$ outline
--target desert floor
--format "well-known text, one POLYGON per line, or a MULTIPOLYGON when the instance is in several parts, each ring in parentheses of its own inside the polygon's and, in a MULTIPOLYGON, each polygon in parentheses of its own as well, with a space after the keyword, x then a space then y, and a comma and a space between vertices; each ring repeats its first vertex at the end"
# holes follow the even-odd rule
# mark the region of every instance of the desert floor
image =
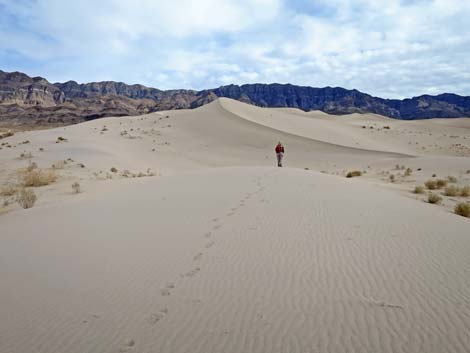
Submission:
POLYGON ((443 198, 440 204, 428 204, 428 191, 418 195, 411 191, 426 181, 441 179, 456 187, 470 186, 470 119, 439 119, 415 121, 398 121, 371 114, 338 116, 288 109, 259 108, 227 99, 220 99, 199 109, 161 112, 135 117, 108 118, 48 130, 21 132, 0 140, 0 318, 0 353, 107 352, 241 352, 309 353, 314 352, 469 352, 470 339, 470 219, 452 213, 457 203, 470 201, 470 197, 444 195, 444 188, 431 191, 443 198), (34 207, 25 210, 14 201, 28 169, 55 174, 58 180, 42 187, 32 187, 38 199, 34 207), (283 169, 275 167, 274 145, 281 140, 286 149, 283 169), (362 171, 361 177, 345 178, 348 171, 362 171), (74 194, 71 185, 78 181, 81 191, 74 194))

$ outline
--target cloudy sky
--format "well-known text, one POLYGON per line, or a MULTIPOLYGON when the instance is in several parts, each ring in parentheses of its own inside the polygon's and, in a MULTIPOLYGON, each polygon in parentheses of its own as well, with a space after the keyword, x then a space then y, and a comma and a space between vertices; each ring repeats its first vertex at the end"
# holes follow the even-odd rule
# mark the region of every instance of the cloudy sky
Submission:
POLYGON ((277 82, 319 87, 336 86, 355 89, 386 98, 398 98, 446 92, 470 95, 470 0, 141 0, 0 0, 0 69, 42 76, 53 82, 72 80, 80 82, 111 80, 143 84, 163 89, 182 88, 203 89, 233 83, 277 82))

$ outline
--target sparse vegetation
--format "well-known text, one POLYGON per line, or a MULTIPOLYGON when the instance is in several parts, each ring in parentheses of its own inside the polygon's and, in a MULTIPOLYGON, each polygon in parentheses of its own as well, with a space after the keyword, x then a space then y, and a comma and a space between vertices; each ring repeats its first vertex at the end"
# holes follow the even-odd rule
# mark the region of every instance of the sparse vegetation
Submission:
POLYGON ((27 152, 25 151, 21 153, 19 157, 21 159, 29 159, 33 158, 33 156, 31 152, 27 152))
POLYGON ((438 179, 437 181, 436 179, 436 185, 438 189, 440 189, 447 186, 447 180, 442 179, 438 179))
POLYGON ((465 197, 470 197, 470 186, 465 186, 461 188, 460 192, 460 196, 465 197))
POLYGON ((20 205, 21 207, 25 209, 32 208, 37 200, 37 197, 33 190, 24 188, 19 191, 19 192, 17 196, 17 201, 20 205))
POLYGON ((428 196, 428 202, 432 204, 438 204, 442 201, 442 197, 436 194, 432 193, 431 192, 428 196))
POLYGON ((457 183, 457 178, 453 176, 448 176, 447 179, 449 183, 457 183))
POLYGON ((456 205, 454 209, 455 214, 465 217, 470 218, 470 203, 466 202, 461 202, 456 205))
POLYGON ((8 186, 3 186, 0 190, 0 196, 7 197, 9 197, 15 195, 17 192, 17 187, 16 187, 12 185, 6 185, 8 186))
POLYGON ((347 179, 348 178, 357 177, 362 175, 362 173, 363 172, 355 170, 357 171, 351 171, 346 174, 347 179))
POLYGON ((56 162, 51 165, 52 168, 55 169, 64 169, 65 165, 66 165, 67 161, 63 160, 60 160, 56 162))
POLYGON ((81 187, 79 183, 78 182, 74 182, 71 186, 72 186, 73 193, 77 194, 81 192, 81 187))
POLYGON ((113 167, 109 170, 112 171, 110 172, 117 173, 118 169, 117 171, 117 168, 113 167))
POLYGON ((432 177, 435 178, 436 176, 436 174, 432 174, 432 177))
POLYGON ((432 180, 427 180, 429 181, 426 181, 424 185, 425 185, 426 188, 430 190, 434 190, 437 189, 437 185, 436 181, 432 180))
POLYGON ((38 187, 48 185, 56 181, 58 176, 53 172, 45 172, 39 169, 35 169, 30 171, 26 171, 23 175, 23 186, 28 187, 38 187))
POLYGON ((413 193, 418 194, 423 194, 425 190, 423 186, 416 186, 413 191, 413 193))
POLYGON ((445 196, 449 196, 454 197, 459 195, 460 193, 460 189, 456 186, 452 185, 445 188, 444 193, 445 196))
POLYGON ((13 136, 15 134, 10 130, 9 130, 6 132, 0 133, 0 139, 1 139, 13 136))
POLYGON ((410 176, 411 176, 412 173, 412 169, 411 168, 407 168, 404 173, 404 175, 405 177, 410 176))
POLYGON ((67 142, 69 141, 65 138, 61 136, 59 136, 56 141, 56 143, 67 142))
POLYGON ((394 183, 395 181, 395 175, 394 174, 390 174, 389 177, 390 182, 394 183))

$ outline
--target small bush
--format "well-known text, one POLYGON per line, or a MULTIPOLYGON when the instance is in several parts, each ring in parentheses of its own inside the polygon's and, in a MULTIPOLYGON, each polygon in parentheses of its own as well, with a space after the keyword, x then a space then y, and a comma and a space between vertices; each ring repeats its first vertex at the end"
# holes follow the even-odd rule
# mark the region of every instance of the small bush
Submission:
POLYGON ((55 169, 64 169, 65 166, 67 162, 64 160, 60 160, 56 162, 51 165, 52 168, 55 169))
POLYGON ((110 172, 117 173, 118 169, 117 171, 117 168, 113 167, 109 170, 112 171, 110 172))
POLYGON ((361 173, 363 172, 359 171, 355 170, 357 171, 351 171, 347 173, 346 177, 348 178, 361 176, 363 174, 361 173))
POLYGON ((36 170, 27 171, 23 176, 23 186, 28 187, 38 187, 48 185, 56 181, 57 180, 57 176, 52 172, 44 172, 41 170, 34 169, 36 170))
POLYGON ((73 193, 76 193, 77 194, 81 192, 81 187, 79 183, 78 182, 74 182, 71 186, 72 186, 73 193))
POLYGON ((25 169, 29 172, 35 169, 37 169, 38 166, 37 165, 35 162, 29 162, 28 167, 25 169))
POLYGON ((0 133, 0 139, 1 139, 13 136, 14 134, 10 129, 9 131, 2 133, 0 133))
POLYGON ((19 191, 17 198, 17 201, 20 205, 22 207, 25 209, 32 208, 37 200, 37 197, 32 189, 24 189, 24 188, 19 191))
POLYGON ((15 195, 17 193, 17 189, 15 186, 9 185, 7 186, 5 186, 0 189, 0 196, 8 197, 11 196, 15 195))
POLYGON ((467 202, 467 203, 462 202, 457 204, 454 209, 455 214, 465 217, 470 218, 470 203, 467 202))
POLYGON ((407 176, 411 176, 412 172, 412 169, 411 168, 407 168, 404 173, 405 178, 407 176))
POLYGON ((395 182, 395 175, 393 174, 392 173, 389 177, 390 182, 393 182, 391 183, 395 182))
POLYGON ((457 182, 457 178, 453 176, 448 176, 447 180, 448 180, 449 183, 455 183, 457 182))
POLYGON ((447 196, 458 196, 460 193, 460 189, 457 187, 453 185, 446 187, 444 191, 444 195, 447 196))
POLYGON ((19 158, 22 159, 29 159, 33 158, 33 156, 31 152, 26 152, 26 151, 22 153, 21 153, 19 158))
POLYGON ((438 204, 442 201, 442 197, 436 194, 430 193, 428 196, 428 202, 432 204, 438 204))
POLYGON ((423 194, 425 190, 423 186, 416 186, 413 191, 413 193, 418 194, 423 194))
POLYGON ((447 181, 442 179, 438 179, 436 182, 436 185, 438 189, 440 189, 447 186, 447 181))
POLYGON ((436 178, 436 174, 432 174, 433 179, 435 176, 436 178))
POLYGON ((61 136, 59 136, 56 141, 56 143, 66 142, 69 141, 65 138, 61 136))
POLYGON ((460 192, 460 196, 465 197, 469 197, 470 195, 470 186, 465 186, 461 188, 460 192))
POLYGON ((426 188, 430 190, 434 190, 437 189, 437 185, 436 181, 432 180, 429 180, 425 182, 425 184, 426 188))

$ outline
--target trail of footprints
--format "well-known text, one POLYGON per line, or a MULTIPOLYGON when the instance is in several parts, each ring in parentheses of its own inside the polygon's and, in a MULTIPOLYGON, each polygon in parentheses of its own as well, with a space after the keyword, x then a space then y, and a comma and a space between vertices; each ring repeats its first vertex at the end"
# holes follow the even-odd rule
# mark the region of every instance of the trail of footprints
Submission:
MULTIPOLYGON (((193 262, 195 265, 204 257, 204 251, 207 251, 216 244, 215 238, 217 230, 222 229, 222 223, 220 218, 213 218, 211 221, 212 225, 210 230, 203 235, 208 241, 204 246, 193 258, 193 262)), ((258 188, 256 191, 247 193, 239 202, 239 205, 230 209, 230 211, 225 215, 228 217, 234 216, 240 208, 245 206, 246 202, 250 200, 255 195, 264 191, 264 187, 261 182, 261 177, 260 177, 253 180, 258 188)), ((156 325, 168 315, 169 310, 166 306, 157 312, 151 314, 147 321, 152 325, 156 325)), ((160 293, 162 297, 167 297, 171 295, 172 291, 176 289, 176 286, 174 282, 168 282, 164 288, 162 288, 160 293)), ((180 279, 190 278, 194 277, 201 271, 201 267, 195 266, 195 267, 180 275, 180 279)), ((121 348, 119 352, 129 352, 134 346, 135 342, 131 340, 121 348)))

